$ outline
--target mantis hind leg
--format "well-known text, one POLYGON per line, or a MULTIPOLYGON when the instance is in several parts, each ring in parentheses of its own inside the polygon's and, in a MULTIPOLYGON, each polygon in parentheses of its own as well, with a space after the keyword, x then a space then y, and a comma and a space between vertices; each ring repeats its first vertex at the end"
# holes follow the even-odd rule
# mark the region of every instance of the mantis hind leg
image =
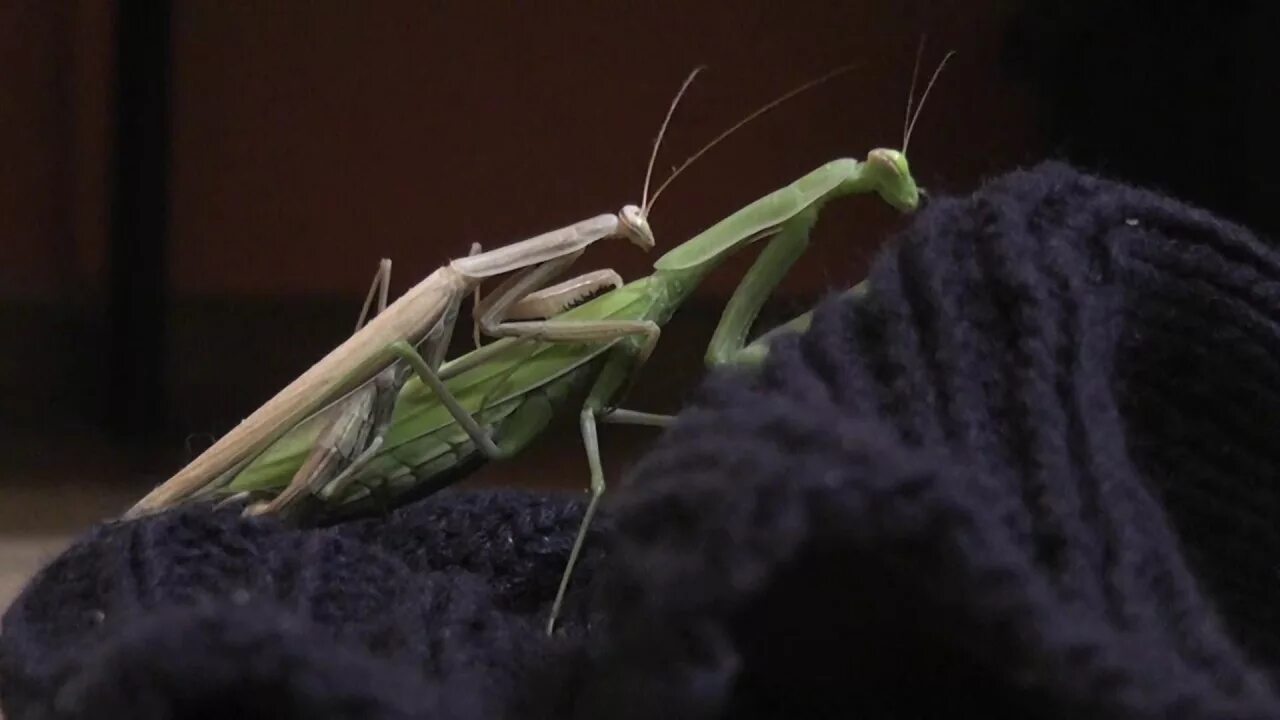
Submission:
MULTIPOLYGON (((404 366, 393 363, 373 376, 370 385, 356 389, 353 394, 329 410, 331 417, 313 445, 307 457, 282 491, 269 501, 246 507, 246 514, 280 513, 294 510, 298 501, 315 496, 322 488, 330 487, 329 497, 345 487, 368 462, 373 459, 385 440, 400 388, 408 377, 404 366)), ((461 297, 447 305, 442 316, 428 332, 423 341, 429 355, 438 366, 442 361, 453 329, 461 297)), ((367 322, 371 306, 375 307, 374 316, 387 308, 391 263, 390 259, 382 259, 356 322, 356 332, 367 322)))
POLYGON ((356 477, 358 472, 364 468, 377 454, 385 440, 385 428, 377 428, 375 433, 362 452, 353 459, 341 472, 325 485, 324 492, 328 497, 340 497, 356 477))
POLYGON ((434 368, 407 342, 397 341, 389 346, 390 350, 399 357, 436 396, 454 419, 480 450, 493 460, 503 456, 503 452, 494 443, 488 432, 480 427, 479 423, 471 413, 465 409, 448 388, 437 372, 438 366, 434 368))
MULTIPOLYGON (((392 343, 391 349, 403 362, 391 364, 374 377, 375 397, 370 413, 372 426, 364 449, 328 483, 326 494, 337 497, 358 477, 357 473, 376 457, 383 445, 393 417, 396 400, 411 371, 417 371, 420 376, 433 375, 442 364, 452 338, 461 301, 461 296, 448 304, 442 316, 428 332, 422 342, 426 357, 406 341, 392 343)), ((477 243, 472 250, 472 255, 480 250, 477 243)))
POLYGON ((504 423, 508 427, 501 442, 495 443, 489 431, 481 427, 479 420, 461 404, 448 388, 438 371, 438 365, 434 366, 425 359, 408 343, 402 341, 391 344, 390 348, 421 381, 434 392, 441 403, 482 453, 490 460, 504 459, 516 453, 531 441, 551 419, 553 408, 540 396, 535 394, 528 396, 513 418, 504 423))
POLYGON ((585 543, 586 537, 606 488, 598 440, 597 421, 648 425, 659 424, 670 419, 665 416, 622 410, 610 410, 607 403, 627 386, 636 369, 636 356, 625 352, 615 352, 610 356, 590 390, 579 416, 580 429, 590 473, 590 498, 576 534, 546 625, 546 633, 552 634, 565 600, 573 573, 585 543))
MULTIPOLYGON (((482 282, 477 280, 473 293, 473 315, 481 305, 482 301, 482 282)), ((473 324, 472 337, 474 345, 477 349, 482 346, 481 333, 481 329, 479 323, 473 317, 473 324)), ((482 252, 482 245, 478 242, 472 242, 468 255, 469 257, 477 255, 482 252)))
MULTIPOLYGON (((252 504, 245 508, 246 515, 254 515, 280 512, 292 507, 305 496, 310 495, 324 481, 326 476, 342 465, 343 444, 349 442, 360 444, 365 442, 357 428, 352 427, 348 414, 368 399, 363 395, 366 391, 361 389, 328 411, 331 418, 312 445, 307 457, 282 491, 268 501, 252 504)), ((371 307, 375 316, 387 308, 391 267, 391 259, 381 259, 363 303, 353 332, 358 332, 369 320, 371 307)), ((378 398, 375 389, 374 402, 378 398)))
POLYGON ((377 304, 374 315, 380 314, 388 305, 389 282, 391 271, 391 259, 383 258, 380 262, 356 323, 355 331, 359 331, 367 321, 370 308, 376 296, 377 304))
MULTIPOLYGON (((441 317, 427 333, 421 343, 425 357, 406 341, 400 341, 392 344, 391 349, 404 361, 399 363, 394 362, 375 376, 376 395, 371 413, 373 426, 365 449, 342 473, 348 476, 372 459, 384 441, 391 422, 396 401, 403 386, 414 366, 405 358, 412 357, 432 374, 442 365, 454 332, 462 298, 458 297, 448 303, 441 317)), ((473 246, 473 254, 479 250, 478 244, 473 246)))

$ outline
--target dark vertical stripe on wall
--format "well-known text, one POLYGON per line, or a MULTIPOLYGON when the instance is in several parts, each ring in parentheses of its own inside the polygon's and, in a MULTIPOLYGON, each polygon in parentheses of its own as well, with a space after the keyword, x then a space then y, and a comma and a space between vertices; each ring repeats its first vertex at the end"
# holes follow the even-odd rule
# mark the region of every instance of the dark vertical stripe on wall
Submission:
POLYGON ((169 214, 170 24, 171 2, 161 0, 120 0, 118 34, 118 106, 110 272, 108 374, 109 428, 121 437, 138 438, 153 434, 161 427, 165 410, 164 386, 165 313, 167 296, 165 255, 169 214))

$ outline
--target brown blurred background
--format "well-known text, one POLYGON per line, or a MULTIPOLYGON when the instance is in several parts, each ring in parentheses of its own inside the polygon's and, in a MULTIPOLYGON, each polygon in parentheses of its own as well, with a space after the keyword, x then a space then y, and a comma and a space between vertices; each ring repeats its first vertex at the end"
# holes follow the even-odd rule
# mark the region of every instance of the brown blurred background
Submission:
MULTIPOLYGON (((1273 83, 1275 10, 1261 2, 1185 11, 1152 2, 1113 3, 1051 0, 561 3, 275 1, 270 3, 4 0, 0 5, 0 158, 0 452, 0 597, 28 567, 90 521, 117 512, 285 384, 349 332, 379 257, 391 257, 395 294, 477 241, 491 248, 638 200, 649 147, 671 96, 692 67, 707 64, 676 115, 657 169, 660 177, 712 136, 766 100, 839 65, 858 61, 859 69, 801 96, 747 127, 682 176, 663 197, 652 218, 661 252, 748 201, 833 158, 899 143, 913 60, 926 34, 925 75, 948 49, 956 52, 921 117, 910 151, 916 177, 934 193, 968 193, 989 177, 1052 155, 1164 189, 1269 232, 1275 228, 1272 118, 1263 108, 1273 83)), ((793 315, 824 292, 853 283, 903 220, 870 199, 831 205, 812 248, 770 308, 769 319, 793 315)), ((720 307, 752 252, 718 272, 672 323, 642 382, 644 409, 674 411, 699 377, 703 349, 720 307)), ((570 424, 522 462, 486 469, 481 481, 580 487, 587 479, 580 440, 570 424)), ((654 433, 621 427, 601 438, 609 473, 616 481, 654 433)), ((657 257, 616 242, 594 248, 580 269, 610 265, 634 279, 657 257)))

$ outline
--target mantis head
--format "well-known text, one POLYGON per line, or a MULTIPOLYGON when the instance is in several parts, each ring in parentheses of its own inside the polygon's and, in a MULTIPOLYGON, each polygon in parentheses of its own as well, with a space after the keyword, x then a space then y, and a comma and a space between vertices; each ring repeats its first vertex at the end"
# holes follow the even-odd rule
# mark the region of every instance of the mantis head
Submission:
POLYGON ((887 203, 902 212, 913 212, 919 205, 920 192, 910 171, 906 156, 898 150, 879 148, 869 151, 865 164, 866 171, 878 195, 887 203))
POLYGON ((904 121, 902 150, 878 148, 869 152, 864 167, 873 187, 883 200, 902 212, 913 212, 918 206, 923 192, 917 185, 911 174, 906 154, 914 128, 931 90, 940 73, 954 52, 947 53, 933 73, 918 105, 913 106, 914 90, 925 39, 922 37, 912 74, 911 88, 908 93, 908 101, 904 121))
POLYGON ((637 205, 625 205, 618 213, 619 226, 621 233, 633 243, 642 249, 647 251, 655 246, 655 239, 644 210, 637 205))
POLYGON ((923 192, 912 177, 906 157, 907 149, 916 123, 931 90, 940 73, 954 52, 947 53, 933 73, 918 105, 913 106, 914 90, 924 45, 923 36, 916 57, 904 120, 902 150, 878 148, 869 152, 864 167, 873 187, 883 200, 902 212, 913 212, 918 206, 923 192))

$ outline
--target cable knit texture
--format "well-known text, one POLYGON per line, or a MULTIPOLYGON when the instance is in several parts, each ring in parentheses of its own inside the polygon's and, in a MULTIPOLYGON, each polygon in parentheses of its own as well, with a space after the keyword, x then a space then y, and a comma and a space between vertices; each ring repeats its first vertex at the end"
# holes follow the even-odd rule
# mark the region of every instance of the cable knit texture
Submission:
POLYGON ((11 719, 111 717, 484 718, 952 717, 968 709, 988 718, 1280 718, 1274 671, 1280 662, 1278 445, 1271 437, 1280 408, 1280 256, 1245 230, 1165 197, 1049 163, 999 178, 969 197, 934 198, 875 264, 867 297, 824 301, 807 333, 780 338, 760 373, 715 372, 607 503, 575 581, 561 635, 547 640, 540 631, 583 506, 578 498, 456 488, 381 517, 307 531, 200 509, 94 528, 38 576, 5 616, 0 642, 0 704, 11 719))

